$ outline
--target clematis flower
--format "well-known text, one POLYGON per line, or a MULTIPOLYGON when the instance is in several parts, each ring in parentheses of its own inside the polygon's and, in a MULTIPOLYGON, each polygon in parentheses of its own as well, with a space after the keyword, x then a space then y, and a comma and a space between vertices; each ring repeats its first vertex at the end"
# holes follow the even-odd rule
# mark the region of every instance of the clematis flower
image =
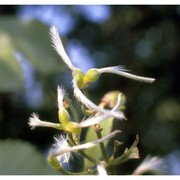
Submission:
MULTIPOLYGON (((139 81, 143 82, 150 83, 154 82, 156 80, 154 78, 150 78, 138 76, 127 72, 129 70, 127 70, 121 66, 111 66, 113 67, 98 68, 100 69, 94 68, 90 69, 88 73, 87 71, 87 76, 91 76, 89 81, 92 82, 94 82, 98 78, 100 74, 105 73, 111 73, 123 76, 127 78, 128 78, 139 81)), ((76 69, 70 60, 63 46, 62 42, 58 33, 58 31, 55 26, 52 26, 50 29, 50 33, 53 45, 53 46, 64 62, 68 67, 68 68, 72 70, 72 71, 76 69)))
POLYGON ((73 65, 64 49, 62 42, 58 33, 58 31, 54 25, 50 29, 50 33, 53 45, 53 46, 64 62, 72 72, 73 78, 73 82, 72 80, 74 90, 74 94, 76 98, 80 101, 87 107, 96 111, 97 112, 105 113, 109 113, 113 115, 115 117, 119 119, 123 119, 125 118, 122 113, 116 112, 111 112, 107 110, 101 108, 96 105, 85 96, 81 91, 84 87, 86 87, 88 82, 93 82, 97 80, 102 73, 113 73, 119 75, 136 80, 144 82, 152 83, 155 79, 151 78, 148 78, 134 75, 126 72, 128 70, 126 70, 120 66, 107 67, 98 69, 97 68, 93 68, 87 71, 85 75, 85 77, 83 74, 80 69, 77 68, 73 65))
POLYGON ((95 125, 96 124, 98 124, 105 120, 109 118, 114 117, 114 115, 118 116, 118 119, 120 115, 122 117, 120 118, 125 118, 123 113, 118 111, 121 101, 121 94, 119 94, 116 105, 115 104, 114 108, 108 111, 109 110, 104 110, 103 113, 102 113, 97 116, 92 116, 86 119, 79 123, 73 122, 70 119, 69 113, 66 110, 63 105, 63 101, 65 94, 65 90, 61 87, 58 86, 57 91, 58 91, 57 95, 58 103, 58 111, 59 119, 60 123, 53 123, 45 121, 41 121, 38 116, 37 114, 33 113, 29 119, 29 121, 28 123, 31 127, 33 129, 36 127, 48 127, 55 128, 61 130, 63 130, 67 132, 76 133, 78 134, 81 130, 83 128, 95 125))

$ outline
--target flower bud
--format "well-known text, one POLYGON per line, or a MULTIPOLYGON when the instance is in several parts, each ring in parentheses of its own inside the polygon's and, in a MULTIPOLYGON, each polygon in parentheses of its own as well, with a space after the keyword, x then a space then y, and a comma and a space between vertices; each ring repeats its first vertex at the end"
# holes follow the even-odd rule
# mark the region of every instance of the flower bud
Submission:
POLYGON ((101 102, 105 103, 103 104, 110 107, 111 108, 112 108, 116 105, 117 101, 118 95, 121 94, 121 99, 120 110, 122 107, 125 108, 126 98, 124 94, 119 91, 111 91, 107 93, 106 93, 101 100, 101 102))
POLYGON ((81 70, 76 68, 77 69, 74 69, 72 74, 74 79, 76 80, 77 84, 80 89, 83 88, 84 82, 84 75, 81 70))
POLYGON ((88 82, 93 82, 97 81, 100 75, 100 74, 97 69, 91 68, 93 69, 88 70, 85 75, 85 81, 88 82))
POLYGON ((68 124, 70 120, 70 117, 68 112, 63 108, 62 109, 58 111, 58 115, 59 119, 60 122, 63 126, 68 124))

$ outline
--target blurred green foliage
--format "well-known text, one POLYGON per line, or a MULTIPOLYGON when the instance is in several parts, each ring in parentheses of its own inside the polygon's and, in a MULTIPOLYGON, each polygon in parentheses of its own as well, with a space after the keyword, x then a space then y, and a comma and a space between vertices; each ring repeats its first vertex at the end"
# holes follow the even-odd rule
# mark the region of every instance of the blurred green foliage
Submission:
MULTIPOLYGON (((140 160, 136 160, 130 161, 117 167, 119 174, 124 174, 131 173, 144 157, 148 154, 163 156, 176 149, 180 148, 179 141, 180 133, 179 129, 180 121, 180 95, 180 83, 179 79, 180 75, 179 67, 180 47, 180 10, 179 6, 130 6, 119 5, 115 6, 110 6, 111 11, 111 15, 108 20, 103 23, 99 24, 89 21, 84 17, 73 10, 73 6, 68 6, 67 10, 71 12, 76 23, 76 27, 66 36, 67 40, 75 39, 88 49, 94 60, 96 67, 101 67, 119 65, 123 65, 133 73, 139 75, 156 78, 155 84, 144 84, 113 75, 103 75, 95 86, 90 91, 90 95, 94 102, 99 102, 102 95, 112 90, 120 90, 126 95, 127 101, 125 113, 128 120, 123 122, 115 122, 114 126, 123 131, 118 138, 124 143, 120 149, 121 152, 132 144, 137 134, 139 135, 139 142, 140 160)), ((39 150, 43 151, 49 147, 52 142, 53 135, 57 133, 53 130, 43 130, 39 128, 35 131, 30 131, 27 125, 27 119, 34 109, 26 104, 22 96, 18 97, 16 93, 18 89, 22 95, 24 93, 23 80, 21 69, 12 54, 13 49, 20 50, 33 65, 36 70, 36 79, 42 83, 44 93, 43 100, 43 104, 36 110, 43 119, 57 120, 56 96, 55 98, 57 84, 67 83, 68 75, 61 74, 66 70, 61 64, 60 58, 56 54, 51 45, 48 26, 36 21, 24 21, 17 19, 16 14, 18 10, 19 6, 1 6, 0 11, 1 15, 0 20, 0 138, 22 139, 31 143, 38 147, 39 150), (3 16, 3 14, 11 14, 11 17, 3 16)), ((65 87, 72 98, 70 87, 65 87)))
POLYGON ((47 163, 44 158, 42 154, 39 152, 37 150, 34 146, 26 142, 25 142, 18 140, 1 140, 0 143, 0 152, 2 155, 0 159, 0 174, 7 175, 40 175, 45 174, 50 175, 48 174, 54 175, 59 173, 52 172, 50 167, 47 166, 47 163))

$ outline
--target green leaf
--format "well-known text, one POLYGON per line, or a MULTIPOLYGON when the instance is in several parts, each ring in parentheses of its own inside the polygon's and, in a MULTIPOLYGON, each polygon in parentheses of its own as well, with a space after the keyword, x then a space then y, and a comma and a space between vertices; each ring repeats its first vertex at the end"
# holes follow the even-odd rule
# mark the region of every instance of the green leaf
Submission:
MULTIPOLYGON (((110 118, 106 120, 101 123, 100 125, 102 129, 102 133, 101 131, 102 136, 104 136, 110 133, 111 131, 112 133, 113 119, 114 118, 110 118)), ((94 158, 94 159, 98 160, 102 159, 102 154, 99 146, 98 146, 85 150, 86 153, 94 158)), ((85 138, 85 142, 88 142, 93 141, 97 139, 97 137, 94 127, 89 127, 91 128, 88 128, 85 138)), ((93 163, 86 159, 84 159, 84 169, 88 169, 87 168, 94 165, 93 163)), ((108 142, 104 142, 105 147, 107 148, 107 146, 108 142)))
POLYGON ((36 149, 33 145, 29 144, 29 143, 18 140, 3 140, 1 141, 0 142, 0 155, 1 153, 0 160, 0 174, 3 175, 28 175, 32 174, 36 175, 45 174, 57 174, 57 172, 56 172, 48 166, 46 161, 42 154, 38 151, 36 149))
POLYGON ((113 160, 112 161, 111 165, 117 165, 121 163, 123 163, 131 159, 139 159, 139 151, 137 147, 138 141, 139 143, 139 139, 138 135, 137 135, 135 140, 131 147, 129 148, 130 149, 126 148, 123 154, 117 158, 113 160))
POLYGON ((15 47, 14 43, 12 39, 6 31, 1 31, 1 27, 0 29, 0 91, 13 91, 13 90, 23 86, 23 76, 19 65, 12 53, 15 47))
POLYGON ((0 91, 11 91, 15 89, 23 87, 23 75, 19 64, 13 54, 14 50, 22 52, 28 61, 34 66, 38 73, 45 75, 50 75, 64 71, 64 65, 57 54, 54 49, 51 45, 52 44, 50 39, 49 32, 49 27, 41 22, 34 20, 22 20, 12 17, 0 17, 0 76, 0 91))

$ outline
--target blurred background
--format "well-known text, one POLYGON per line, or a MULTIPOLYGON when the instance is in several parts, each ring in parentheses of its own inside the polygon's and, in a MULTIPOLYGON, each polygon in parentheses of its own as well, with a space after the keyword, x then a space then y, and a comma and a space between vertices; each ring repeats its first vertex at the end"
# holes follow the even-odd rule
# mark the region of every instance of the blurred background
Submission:
MULTIPOLYGON (((130 147, 138 133, 140 140, 138 146, 141 158, 137 160, 131 160, 117 167, 119 174, 130 174, 148 154, 164 158, 169 169, 167 174, 180 174, 180 80, 179 62, 180 54, 180 6, 140 5, 136 6, 128 5, 58 5, 54 6, 46 5, 35 6, 31 5, 20 6, 0 5, 0 12, 0 155, 0 174, 58 174, 46 163, 46 157, 50 146, 54 143, 53 136, 59 132, 53 129, 37 128, 31 131, 27 123, 30 115, 34 112, 38 113, 41 119, 57 123, 57 108, 56 91, 57 85, 63 85, 73 100, 71 74, 52 47, 48 28, 52 25, 57 26, 68 54, 74 65, 80 68, 85 72, 90 68, 95 67, 99 68, 109 66, 122 65, 134 74, 143 76, 157 78, 154 84, 141 83, 111 74, 103 74, 98 81, 89 87, 90 97, 94 102, 98 103, 104 94, 112 90, 120 90, 126 95, 127 99, 125 114, 128 120, 119 123, 117 128, 122 130, 119 140, 124 142, 120 149, 122 153, 126 147, 130 147)), ((76 167, 81 166, 75 161, 76 167)))

